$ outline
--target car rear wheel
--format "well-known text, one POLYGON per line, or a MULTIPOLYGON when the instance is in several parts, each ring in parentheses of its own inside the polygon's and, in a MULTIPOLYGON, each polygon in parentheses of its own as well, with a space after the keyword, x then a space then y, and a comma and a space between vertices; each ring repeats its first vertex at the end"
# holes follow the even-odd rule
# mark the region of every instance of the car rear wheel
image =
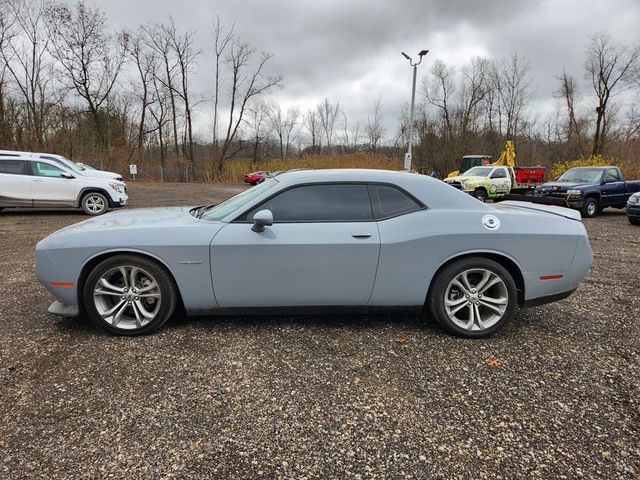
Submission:
POLYGON ((490 336, 501 328, 514 315, 517 304, 517 292, 514 280, 506 269, 496 262, 482 257, 471 257, 454 262, 441 271, 435 279, 428 301, 431 312, 440 325, 446 330, 458 336, 470 338, 478 338, 490 336))
POLYGON ((484 202, 487 200, 487 194, 485 190, 481 189, 476 189, 472 194, 472 196, 479 200, 479 201, 484 202))
POLYGON ((93 322, 112 333, 131 336, 147 334, 159 329, 171 316, 177 304, 177 294, 172 278, 165 268, 154 262, 142 257, 131 255, 117 255, 98 264, 90 273, 84 286, 83 295, 85 309, 93 322))
POLYGON ((109 207, 108 201, 105 195, 97 192, 92 192, 87 194, 83 197, 81 202, 81 206, 84 212, 89 215, 95 216, 100 215, 106 213, 109 207))
POLYGON ((598 212, 599 206, 597 201, 594 197, 589 197, 584 200, 583 206, 581 210, 582 217, 588 218, 592 218, 596 216, 598 212))

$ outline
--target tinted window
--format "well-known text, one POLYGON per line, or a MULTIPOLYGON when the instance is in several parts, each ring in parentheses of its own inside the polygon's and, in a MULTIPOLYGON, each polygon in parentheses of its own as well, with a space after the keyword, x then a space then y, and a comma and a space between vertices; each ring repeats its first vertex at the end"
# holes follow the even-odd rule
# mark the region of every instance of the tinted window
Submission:
POLYGON ((370 185, 371 198, 374 214, 376 219, 382 219, 409 213, 424 208, 412 198, 398 188, 386 185, 370 185))
POLYGON ((33 162, 32 165, 33 170, 33 174, 37 176, 48 177, 61 177, 64 171, 59 168, 49 164, 41 162, 33 162))
POLYGON ((500 170, 496 170, 491 176, 491 178, 506 178, 506 175, 504 170, 502 169, 498 169, 500 170))
POLYGON ((0 173, 8 174, 21 175, 26 175, 26 162, 19 160, 0 160, 0 173))
POLYGON ((265 202, 247 214, 244 219, 251 221, 255 212, 265 209, 271 210, 275 222, 335 222, 358 221, 373 221, 373 216, 366 185, 334 184, 336 185, 312 185, 297 187, 286 191, 265 202))

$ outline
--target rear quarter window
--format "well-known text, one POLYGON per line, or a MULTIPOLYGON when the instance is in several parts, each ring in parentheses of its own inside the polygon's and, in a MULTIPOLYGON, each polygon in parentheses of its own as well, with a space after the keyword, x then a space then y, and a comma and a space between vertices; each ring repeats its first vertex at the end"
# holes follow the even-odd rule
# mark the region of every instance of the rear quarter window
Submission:
POLYGON ((0 159, 0 174, 26 175, 27 175, 27 169, 26 162, 18 160, 4 160, 0 159))
POLYGON ((396 187, 389 185, 369 185, 369 189, 373 211, 376 220, 382 220, 393 217, 410 213, 424 209, 425 207, 404 191, 396 187))

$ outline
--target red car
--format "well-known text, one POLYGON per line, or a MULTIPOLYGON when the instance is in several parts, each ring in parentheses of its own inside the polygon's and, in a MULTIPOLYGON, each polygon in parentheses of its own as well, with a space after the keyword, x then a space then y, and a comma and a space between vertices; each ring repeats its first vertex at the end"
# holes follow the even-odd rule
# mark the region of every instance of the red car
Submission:
POLYGON ((251 185, 255 185, 263 181, 266 177, 270 175, 270 172, 266 171, 255 171, 257 172, 252 172, 245 175, 244 182, 249 184, 251 185))

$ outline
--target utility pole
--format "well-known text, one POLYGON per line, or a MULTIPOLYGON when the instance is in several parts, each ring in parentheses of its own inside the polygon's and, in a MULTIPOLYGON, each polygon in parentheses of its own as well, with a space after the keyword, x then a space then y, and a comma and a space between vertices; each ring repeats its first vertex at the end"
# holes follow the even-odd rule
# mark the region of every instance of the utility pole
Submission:
POLYGON ((419 59, 415 64, 413 61, 405 52, 401 52, 404 57, 408 60, 413 68, 413 77, 409 124, 408 149, 404 161, 404 168, 407 172, 411 170, 412 162, 412 154, 413 132, 414 119, 415 101, 416 80, 417 74, 417 66, 421 63, 422 59, 430 50, 422 50, 418 53, 419 59))

